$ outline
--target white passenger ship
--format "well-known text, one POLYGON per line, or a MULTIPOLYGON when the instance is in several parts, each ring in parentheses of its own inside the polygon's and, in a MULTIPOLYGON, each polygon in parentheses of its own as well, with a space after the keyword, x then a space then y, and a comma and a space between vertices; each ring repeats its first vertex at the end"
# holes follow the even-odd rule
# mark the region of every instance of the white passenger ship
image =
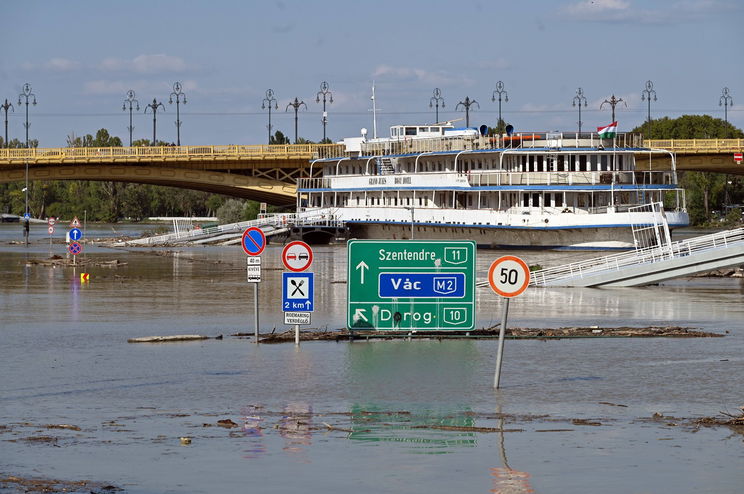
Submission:
POLYGON ((668 227, 688 226, 684 190, 678 187, 674 156, 667 151, 643 148, 640 135, 619 134, 613 139, 600 139, 596 133, 521 133, 492 137, 482 135, 485 129, 457 129, 449 122, 443 124, 393 127, 389 138, 367 140, 364 136, 345 139, 341 155, 314 160, 310 167, 310 178, 299 179, 297 211, 301 214, 323 213, 345 224, 353 238, 406 239, 473 239, 479 247, 496 248, 590 249, 623 249, 647 246, 668 237, 668 227), (664 157, 670 163, 665 171, 651 171, 652 158, 664 157), (648 228, 655 230, 655 235, 642 236, 637 233, 648 228))

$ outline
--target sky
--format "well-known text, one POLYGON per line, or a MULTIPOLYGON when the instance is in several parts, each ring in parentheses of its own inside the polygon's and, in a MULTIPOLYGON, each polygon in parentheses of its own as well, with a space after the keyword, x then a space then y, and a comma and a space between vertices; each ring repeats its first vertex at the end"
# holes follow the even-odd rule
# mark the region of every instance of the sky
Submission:
POLYGON ((322 103, 315 103, 322 82, 327 81, 334 102, 328 105, 327 135, 334 140, 360 135, 360 128, 373 129, 370 95, 375 82, 378 136, 387 136, 391 125, 434 123, 435 109, 429 107, 435 87, 440 89, 444 102, 439 121, 466 117, 458 103, 468 97, 478 102, 471 106, 470 125, 497 125, 499 103, 491 101, 497 82, 502 80, 508 101, 502 101, 502 118, 518 131, 577 131, 578 108, 572 105, 580 87, 588 103, 581 115, 583 131, 611 123, 609 105, 599 106, 613 95, 624 100, 615 108, 620 132, 629 130, 646 120, 648 103, 641 99, 647 81, 652 81, 656 99, 651 101, 651 117, 707 114, 723 119, 722 89, 727 86, 734 104, 728 108, 728 121, 744 129, 744 3, 739 0, 600 0, 458 1, 380 0, 366 3, 353 0, 281 1, 182 0, 70 1, 3 0, 0 33, 0 102, 7 98, 16 109, 8 113, 10 138, 24 139, 25 106, 17 103, 26 82, 39 103, 28 107, 31 139, 39 139, 39 147, 64 147, 68 135, 93 134, 102 127, 128 144, 129 113, 121 110, 128 90, 134 90, 141 110, 134 113, 134 138, 153 138, 152 112, 142 113, 153 99, 164 104, 157 114, 157 139, 176 142, 176 105, 167 103, 175 82, 180 82, 188 102, 181 106, 181 145, 265 144, 268 139, 268 111, 261 106, 268 88, 273 90, 277 108, 272 110, 272 126, 294 139, 294 108, 286 106, 296 97, 305 103, 298 112, 299 136, 316 142, 322 138, 322 103))

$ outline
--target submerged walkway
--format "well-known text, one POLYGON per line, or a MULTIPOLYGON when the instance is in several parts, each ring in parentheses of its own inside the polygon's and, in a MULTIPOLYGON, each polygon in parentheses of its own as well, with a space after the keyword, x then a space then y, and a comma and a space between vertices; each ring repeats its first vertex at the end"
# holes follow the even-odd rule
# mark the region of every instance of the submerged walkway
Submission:
POLYGON ((630 287, 648 285, 678 277, 688 276, 723 268, 744 265, 744 227, 679 241, 667 245, 651 247, 540 270, 533 272, 531 282, 533 286, 597 287, 601 286, 614 287, 630 287))

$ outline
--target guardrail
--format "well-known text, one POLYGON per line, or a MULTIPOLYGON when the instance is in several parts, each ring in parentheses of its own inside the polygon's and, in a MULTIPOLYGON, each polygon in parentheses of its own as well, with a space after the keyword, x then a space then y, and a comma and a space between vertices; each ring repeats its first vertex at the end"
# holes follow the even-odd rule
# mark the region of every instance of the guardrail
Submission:
POLYGON ((535 286, 547 286, 562 280, 579 277, 584 277, 610 271, 618 271, 624 268, 680 257, 687 256, 736 243, 744 243, 744 228, 725 231, 675 242, 669 245, 650 247, 589 260, 541 270, 533 272, 530 283, 535 286))
POLYGON ((118 161, 139 161, 151 159, 192 161, 197 160, 220 160, 265 159, 275 157, 295 158, 306 160, 313 158, 334 156, 343 152, 344 146, 336 144, 296 144, 292 145, 228 145, 206 146, 169 146, 147 147, 75 147, 53 148, 20 148, 0 149, 0 162, 23 162, 27 160, 33 162, 118 161))
POLYGON ((644 146, 657 149, 665 149, 672 152, 693 153, 724 152, 732 152, 744 150, 744 139, 668 139, 664 140, 652 139, 648 139, 644 141, 644 146))
POLYGON ((124 243, 142 245, 151 245, 188 240, 194 240, 226 233, 239 233, 250 227, 264 227, 285 228, 289 226, 298 224, 303 225, 308 224, 330 226, 342 226, 343 222, 339 221, 331 209, 326 209, 302 213, 275 213, 259 215, 257 219, 200 229, 195 229, 132 240, 124 243))

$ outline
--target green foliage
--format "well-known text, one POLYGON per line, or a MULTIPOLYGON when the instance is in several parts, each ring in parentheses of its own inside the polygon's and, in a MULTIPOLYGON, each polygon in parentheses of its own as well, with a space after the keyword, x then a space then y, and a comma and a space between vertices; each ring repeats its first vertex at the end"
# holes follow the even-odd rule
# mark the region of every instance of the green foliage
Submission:
POLYGON ((229 199, 217 209, 217 216, 221 224, 243 222, 244 207, 245 208, 244 202, 236 199, 229 199))
POLYGON ((642 133, 646 139, 695 139, 724 138, 744 138, 744 132, 724 120, 706 115, 684 115, 674 119, 665 117, 647 122, 635 128, 630 132, 637 133, 642 133))
MULTIPOLYGON (((4 141, 3 137, 0 137, 0 148, 25 148, 25 141, 21 141, 16 138, 10 139, 7 144, 4 141)), ((38 139, 29 139, 29 148, 37 148, 39 143, 38 139)))
POLYGON ((269 144, 290 144, 290 139, 284 135, 281 131, 277 130, 274 135, 270 137, 269 144))
MULTIPOLYGON (((715 218, 714 211, 722 211, 725 205, 744 199, 744 191, 739 180, 727 178, 724 174, 705 172, 689 172, 680 172, 680 185, 686 189, 687 208, 692 225, 717 225, 721 224, 715 218)), ((706 115, 684 115, 674 119, 665 117, 647 122, 631 131, 635 133, 642 133, 645 139, 725 139, 744 138, 744 132, 724 120, 706 115)))

